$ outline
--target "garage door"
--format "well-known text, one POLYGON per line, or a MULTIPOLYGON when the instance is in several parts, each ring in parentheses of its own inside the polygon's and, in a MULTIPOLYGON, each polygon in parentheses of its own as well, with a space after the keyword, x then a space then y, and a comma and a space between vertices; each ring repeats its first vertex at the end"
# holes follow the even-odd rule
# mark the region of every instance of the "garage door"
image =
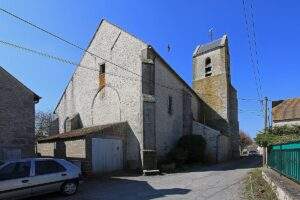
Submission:
POLYGON ((116 139, 109 139, 93 138, 92 141, 92 164, 93 172, 96 173, 100 173, 114 171, 123 169, 123 155, 122 140, 116 139))

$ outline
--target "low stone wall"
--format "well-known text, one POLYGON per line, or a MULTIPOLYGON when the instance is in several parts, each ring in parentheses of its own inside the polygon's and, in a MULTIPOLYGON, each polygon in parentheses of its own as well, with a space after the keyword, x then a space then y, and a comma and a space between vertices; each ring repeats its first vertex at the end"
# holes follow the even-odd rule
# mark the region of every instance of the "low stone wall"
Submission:
POLYGON ((224 135, 221 134, 220 131, 213 129, 202 124, 198 122, 193 121, 193 131, 192 133, 196 135, 200 135, 204 137, 207 143, 205 155, 207 161, 212 163, 221 162, 228 160, 229 158, 230 141, 228 137, 224 135))
POLYGON ((59 141, 42 143, 38 143, 37 146, 37 152, 38 154, 39 152, 42 157, 53 157, 66 159, 72 162, 81 167, 82 171, 85 172, 91 171, 91 167, 90 160, 85 156, 87 156, 86 143, 86 139, 73 139, 75 140, 59 141))
POLYGON ((78 139, 80 140, 65 141, 66 153, 66 157, 79 158, 86 158, 86 144, 85 139, 78 139))
POLYGON ((41 156, 46 157, 52 157, 54 156, 54 152, 55 144, 54 142, 52 143, 38 143, 37 146, 37 153, 41 154, 41 156))
POLYGON ((230 153, 230 145, 231 145, 229 137, 224 135, 220 135, 218 139, 218 162, 223 162, 229 160, 231 158, 230 153))
POLYGON ((205 155, 207 159, 208 162, 216 162, 217 160, 217 139, 220 134, 220 132, 210 128, 200 123, 194 121, 193 124, 193 134, 203 136, 205 139, 207 144, 206 149, 205 155))
POLYGON ((296 183, 282 175, 281 175, 275 171, 269 168, 264 168, 262 172, 262 176, 274 189, 279 200, 296 200, 300 199, 300 192, 299 194, 300 189, 300 185, 296 183))

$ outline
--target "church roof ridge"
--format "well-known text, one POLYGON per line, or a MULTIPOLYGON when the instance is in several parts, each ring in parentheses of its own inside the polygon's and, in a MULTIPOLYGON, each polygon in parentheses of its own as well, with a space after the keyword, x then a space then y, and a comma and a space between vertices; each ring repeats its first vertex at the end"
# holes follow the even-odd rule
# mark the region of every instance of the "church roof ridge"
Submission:
POLYGON ((193 54, 193 57, 198 56, 196 55, 202 54, 215 49, 221 47, 225 46, 228 38, 227 35, 223 35, 222 37, 205 44, 198 45, 195 50, 193 54))

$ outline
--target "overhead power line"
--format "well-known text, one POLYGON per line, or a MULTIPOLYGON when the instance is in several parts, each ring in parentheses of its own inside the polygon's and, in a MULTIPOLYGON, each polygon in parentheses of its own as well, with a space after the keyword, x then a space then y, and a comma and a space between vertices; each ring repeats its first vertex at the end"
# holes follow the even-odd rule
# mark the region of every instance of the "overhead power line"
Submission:
MULTIPOLYGON (((250 29, 250 21, 247 14, 245 0, 242 0, 244 16, 247 34, 249 49, 250 55, 251 65, 253 69, 253 74, 256 88, 257 94, 259 99, 263 99, 262 90, 262 86, 261 82, 260 73, 257 65, 256 64, 258 64, 258 58, 256 58, 256 63, 255 62, 253 50, 254 51, 256 52, 255 55, 258 55, 256 47, 256 39, 255 40, 255 47, 252 46, 252 41, 250 29)), ((254 31, 254 35, 255 34, 253 18, 252 18, 252 34, 254 31)), ((262 101, 260 103, 261 107, 261 111, 263 114, 263 103, 262 101)), ((252 12, 252 17, 253 17, 253 13, 252 12)), ((256 36, 254 37, 256 38, 256 36)))
MULTIPOLYGON (((67 64, 74 66, 78 66, 78 67, 93 71, 100 72, 100 70, 98 69, 80 64, 65 58, 53 55, 50 54, 43 51, 40 51, 26 47, 25 47, 21 45, 10 42, 4 41, 5 40, 0 40, 0 43, 7 46, 21 50, 37 55, 44 57, 48 59, 54 60, 62 63, 67 64)), ((148 82, 152 83, 154 82, 157 86, 165 88, 178 92, 183 93, 183 90, 159 83, 158 83, 155 81, 142 79, 132 78, 134 77, 123 76, 118 74, 112 73, 106 71, 105 73, 110 75, 115 76, 129 80, 127 79, 129 79, 137 81, 148 82)), ((201 94, 204 95, 212 95, 210 94, 201 94)), ((248 100, 244 98, 243 98, 240 99, 244 100, 248 100)), ((250 100, 255 100, 253 99, 248 99, 250 100)))
MULTIPOLYGON (((130 70, 126 66, 122 66, 113 62, 86 49, 74 43, 67 40, 62 37, 47 30, 29 21, 10 12, 2 8, 0 8, 0 12, 1 11, 5 13, 18 20, 19 20, 28 25, 45 33, 50 36, 55 38, 84 52, 89 54, 90 55, 98 58, 119 68, 137 76, 141 78, 142 79, 135 79, 131 77, 125 76, 121 76, 121 75, 107 72, 105 73, 114 76, 120 77, 121 78, 135 80, 145 82, 150 82, 150 80, 145 80, 141 75, 134 72, 130 70)), ((29 52, 61 62, 67 64, 99 72, 99 70, 86 66, 84 66, 80 64, 61 57, 51 55, 47 53, 39 51, 24 47, 20 45, 15 44, 1 40, 0 43, 29 52)), ((182 89, 175 88, 155 82, 156 86, 162 87, 178 92, 183 93, 182 89)), ((261 101, 262 97, 260 95, 258 99, 237 98, 240 100, 245 101, 261 101)), ((201 94, 205 96, 207 94, 201 94)), ((245 111, 241 111, 239 112, 243 112, 245 111)))
POLYGON ((258 53, 257 42, 255 28, 254 18, 253 3, 254 2, 250 1, 250 11, 251 17, 252 27, 252 31, 253 37, 254 47, 256 58, 256 63, 258 75, 260 83, 262 86, 261 79, 261 75, 260 71, 259 58, 258 60, 259 56, 258 53))
POLYGON ((82 47, 67 40, 62 37, 47 30, 31 22, 30 21, 18 16, 7 10, 2 8, 0 8, 0 12, 1 11, 16 19, 21 21, 26 24, 43 32, 61 41, 78 49, 100 59, 104 60, 104 61, 122 69, 126 71, 135 75, 140 76, 140 75, 128 69, 128 67, 124 67, 109 60, 90 51, 89 50, 82 47))
MULTIPOLYGON (((100 70, 74 62, 64 58, 57 56, 52 55, 45 52, 40 51, 32 49, 16 44, 2 40, 0 40, 0 43, 5 45, 8 46, 22 50, 50 59, 58 61, 63 63, 68 64, 75 66, 76 66, 90 70, 100 72, 100 70)), ((132 77, 124 76, 108 72, 104 72, 107 74, 120 77, 122 78, 134 80, 151 83, 155 83, 155 85, 179 92, 181 93, 183 92, 182 90, 184 89, 180 89, 169 86, 155 82, 156 81, 141 79, 133 79, 132 77)))
MULTIPOLYGON (((91 55, 99 58, 122 69, 134 74, 140 77, 142 77, 142 76, 128 69, 123 66, 121 66, 107 59, 103 58, 103 57, 91 52, 84 48, 74 43, 67 40, 62 37, 47 30, 31 22, 30 21, 18 16, 15 14, 5 9, 1 8, 0 7, 0 11, 1 11, 9 15, 14 18, 19 20, 26 24, 39 30, 61 41, 85 52, 91 55)), ((258 101, 263 98, 258 99, 254 99, 238 98, 239 100, 243 100, 248 101, 248 100, 253 101, 251 100, 258 101)), ((65 59, 64 59, 63 59, 65 63, 72 64, 67 62, 69 61, 65 59)), ((43 54, 43 52, 40 52, 36 51, 35 53, 39 54, 43 54)), ((55 58, 59 58, 55 60, 58 60, 62 58, 57 57, 55 58)), ((74 64, 76 62, 70 61, 71 62, 74 64)), ((47 54, 50 55, 46 57, 51 57, 51 55, 47 54)), ((3 41, 2 41, 2 42, 6 43, 3 41)), ((31 50, 29 49, 28 49, 29 51, 31 50)), ((75 64, 78 65, 80 64, 75 64)))

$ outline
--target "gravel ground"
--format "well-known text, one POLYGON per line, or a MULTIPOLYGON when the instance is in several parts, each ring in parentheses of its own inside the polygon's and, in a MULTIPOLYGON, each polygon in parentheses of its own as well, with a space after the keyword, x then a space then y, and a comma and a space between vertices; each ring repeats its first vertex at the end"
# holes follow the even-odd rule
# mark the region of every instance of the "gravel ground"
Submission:
POLYGON ((244 158, 240 160, 230 162, 206 167, 194 167, 185 172, 179 173, 156 176, 118 176, 104 179, 88 180, 81 185, 77 194, 70 197, 64 197, 57 193, 43 196, 35 197, 35 200, 41 199, 46 200, 97 200, 120 200, 140 200, 163 199, 212 200, 234 200, 243 199, 243 185, 244 179, 251 168, 259 166, 261 162, 260 158, 256 157, 254 158, 244 158))

